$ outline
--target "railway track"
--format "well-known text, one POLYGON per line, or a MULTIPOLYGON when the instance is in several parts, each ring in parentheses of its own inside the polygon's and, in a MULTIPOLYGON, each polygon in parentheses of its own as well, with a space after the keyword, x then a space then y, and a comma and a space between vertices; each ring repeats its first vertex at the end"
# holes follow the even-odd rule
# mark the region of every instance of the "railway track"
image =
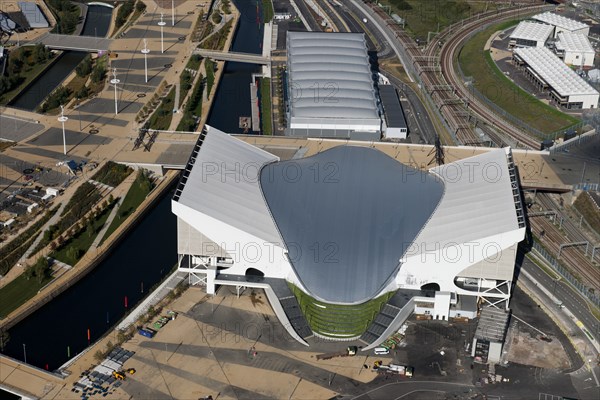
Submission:
POLYGON ((535 216, 529 218, 530 226, 532 231, 539 239, 542 244, 558 259, 559 250, 561 255, 560 259, 574 274, 579 275, 583 283, 600 291, 600 270, 591 259, 592 246, 595 244, 586 236, 567 218, 562 215, 554 202, 548 195, 541 193, 536 196, 536 203, 540 206, 542 211, 553 211, 557 213, 552 222, 548 216, 535 216), (566 247, 560 250, 560 245, 567 243, 574 243, 577 242, 589 242, 588 255, 585 254, 585 246, 578 246, 566 247), (562 217, 562 223, 559 222, 562 217))
MULTIPOLYGON (((482 145, 481 139, 472 126, 478 119, 498 129, 523 146, 539 150, 539 141, 531 137, 495 114, 477 99, 472 96, 457 75, 454 66, 454 56, 472 32, 491 23, 520 16, 526 14, 544 10, 548 6, 528 6, 484 13, 466 19, 443 30, 435 38, 423 51, 416 44, 384 11, 375 5, 370 5, 371 9, 384 21, 408 54, 415 69, 422 81, 423 85, 439 108, 440 113, 454 132, 454 136, 462 145, 482 145)), ((487 134, 496 146, 504 146, 506 141, 490 129, 486 129, 487 134)))

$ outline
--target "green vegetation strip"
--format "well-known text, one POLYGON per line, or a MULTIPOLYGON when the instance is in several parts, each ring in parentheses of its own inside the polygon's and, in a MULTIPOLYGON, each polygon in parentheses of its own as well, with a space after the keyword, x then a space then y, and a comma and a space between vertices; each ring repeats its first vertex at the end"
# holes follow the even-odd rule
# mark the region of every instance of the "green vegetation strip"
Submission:
POLYGON ((55 207, 44 214, 42 218, 41 218, 32 225, 24 232, 7 244, 3 244, 0 250, 0 275, 5 275, 25 253, 35 238, 35 234, 40 230, 57 211, 59 207, 55 207))
POLYGON ((186 66, 184 70, 180 76, 180 95, 179 104, 182 105, 189 91, 193 86, 194 77, 189 70, 198 71, 200 65, 202 60, 202 57, 198 55, 192 55, 186 66))
POLYGON ((232 28, 234 20, 232 19, 223 25, 223 27, 209 37, 203 41, 201 48, 212 50, 223 50, 225 43, 227 39, 228 35, 232 28))
POLYGON ((313 331, 323 336, 339 338, 342 337, 355 337, 361 335, 367 328, 386 302, 392 297, 394 293, 387 293, 377 298, 358 305, 338 305, 325 303, 317 300, 302 291, 296 286, 289 284, 291 289, 298 301, 301 309, 309 325, 313 331))
POLYGON ((262 130, 263 135, 272 135, 272 128, 271 105, 271 93, 270 78, 260 78, 260 89, 261 107, 260 114, 262 130))
POLYGON ((588 192, 582 192, 577 198, 574 203, 574 207, 580 212, 588 223, 596 232, 600 234, 600 211, 591 197, 588 192))
POLYGON ((205 83, 202 73, 197 79, 194 89, 186 105, 183 116, 176 129, 178 131, 191 132, 195 131, 196 128, 201 116, 203 91, 205 83))
POLYGON ((40 75, 57 59, 57 56, 46 50, 42 44, 31 47, 22 47, 9 52, 6 68, 6 76, 0 76, 0 105, 7 105, 26 87, 40 75))
POLYGON ((25 273, 20 275, 5 286, 0 289, 0 318, 4 318, 28 300, 37 294, 40 289, 50 282, 52 278, 46 269, 43 274, 35 277, 29 276, 25 273))
POLYGON ((52 33, 65 34, 72 34, 75 30, 77 26, 81 12, 80 7, 69 0, 46 0, 47 3, 51 11, 54 15, 57 21, 56 26, 51 31, 52 33))
POLYGON ((208 95, 212 94, 211 93, 212 88, 214 84, 214 78, 215 80, 214 72, 215 64, 211 59, 207 58, 205 61, 206 83, 207 96, 208 95))
POLYGON ((116 163, 112 161, 109 161, 101 167, 92 177, 93 180, 103 183, 109 186, 116 187, 121 183, 133 172, 132 168, 125 165, 116 163))
POLYGON ((163 98, 160 105, 149 120, 149 129, 162 130, 168 130, 172 121, 174 104, 175 95, 176 91, 174 85, 170 90, 167 96, 163 98))
POLYGON ((466 77, 473 77, 475 88, 492 102, 513 116, 531 126, 545 133, 550 133, 567 128, 580 122, 578 119, 568 115, 541 101, 522 89, 503 74, 492 59, 488 51, 484 51, 483 49, 488 40, 495 32, 506 29, 518 23, 518 21, 509 21, 491 26, 475 35, 466 42, 459 55, 458 61, 466 77))
POLYGON ((81 225, 79 231, 66 241, 49 256, 69 265, 74 266, 83 256, 89 249, 97 235, 101 230, 105 223, 113 207, 116 203, 114 200, 113 202, 96 215, 91 219, 87 221, 86 225, 81 225))
POLYGON ((377 2, 385 6, 391 6, 390 11, 397 14, 406 21, 405 28, 410 35, 421 40, 426 40, 430 32, 435 33, 438 29, 441 31, 446 27, 479 12, 491 11, 496 9, 494 2, 458 0, 378 0, 377 2))
POLYGON ((153 184, 148 175, 144 170, 139 170, 136 179, 129 190, 110 225, 105 233, 101 243, 105 241, 137 208, 148 195, 153 188, 153 184))
POLYGON ((271 0, 262 0, 262 17, 263 23, 268 23, 272 21, 274 14, 273 5, 271 0))

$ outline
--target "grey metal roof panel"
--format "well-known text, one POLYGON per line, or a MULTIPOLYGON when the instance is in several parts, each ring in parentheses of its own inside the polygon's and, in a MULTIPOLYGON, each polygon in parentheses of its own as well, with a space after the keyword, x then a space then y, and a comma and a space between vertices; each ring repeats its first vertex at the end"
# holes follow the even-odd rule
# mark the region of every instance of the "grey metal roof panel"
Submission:
POLYGON ((22 13, 25 17, 27 21, 31 28, 45 28, 49 27, 48 21, 42 12, 39 8, 38 5, 33 2, 19 2, 18 5, 22 13))
POLYGON ((352 46, 353 47, 347 47, 341 46, 335 45, 337 46, 321 46, 315 49, 314 46, 307 46, 298 48, 294 48, 292 52, 288 53, 288 57, 297 57, 305 54, 322 55, 333 55, 331 54, 340 55, 361 56, 365 55, 363 49, 352 46))
MULTIPOLYGON (((304 80, 309 80, 314 82, 316 80, 324 80, 339 79, 339 72, 334 70, 313 70, 309 71, 294 71, 294 82, 298 82, 304 80)), ((344 73, 344 79, 346 82, 349 81, 360 82, 365 84, 372 89, 373 85, 370 83, 365 83, 364 79, 364 73, 360 72, 348 72, 348 71, 344 73)))
POLYGON ((408 126, 399 100, 395 88, 391 85, 379 85, 379 93, 383 106, 388 127, 405 128, 408 126))
MULTIPOLYGON (((343 120, 350 118, 379 118, 373 83, 373 76, 370 67, 364 34, 353 33, 289 32, 287 37, 288 51, 288 82, 291 89, 290 115, 294 117, 315 118, 326 118, 343 120), (315 90, 317 84, 319 89, 318 99, 315 99, 315 90), (321 101, 329 98, 336 100, 331 102, 321 101), (353 91, 360 91, 360 93, 349 93, 353 91)), ((351 121, 342 121, 339 126, 347 126, 351 121)))
POLYGON ((268 242, 280 243, 281 239, 271 217, 258 184, 258 172, 264 164, 280 160, 271 154, 211 127, 207 125, 207 134, 201 145, 178 202, 194 210, 268 242))
POLYGON ((316 103, 310 99, 301 99, 303 100, 298 100, 294 112, 293 117, 335 118, 339 118, 343 117, 352 119, 353 118, 370 118, 379 119, 377 113, 372 110, 366 108, 363 101, 356 101, 357 99, 345 99, 337 103, 327 103, 327 107, 323 107, 320 103, 316 103))
POLYGON ((273 163, 263 166, 260 177, 262 190, 272 215, 288 249, 290 261, 298 277, 309 293, 320 300, 332 303, 361 303, 375 296, 395 275, 399 267, 399 260, 432 214, 443 195, 443 183, 427 172, 417 171, 400 163, 376 149, 366 147, 338 146, 308 158, 273 163))

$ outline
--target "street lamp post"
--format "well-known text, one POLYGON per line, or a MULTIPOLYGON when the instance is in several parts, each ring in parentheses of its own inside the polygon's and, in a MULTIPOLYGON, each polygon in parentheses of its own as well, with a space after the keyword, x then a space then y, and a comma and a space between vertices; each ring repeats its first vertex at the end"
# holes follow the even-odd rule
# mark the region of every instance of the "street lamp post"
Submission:
POLYGON ((114 85, 114 90, 115 110, 115 115, 118 115, 118 111, 117 92, 117 84, 121 82, 119 81, 121 80, 117 79, 116 70, 116 68, 113 68, 113 79, 109 82, 114 85))
POLYGON ((150 51, 147 47, 147 42, 145 38, 144 41, 144 48, 140 51, 144 54, 145 72, 145 81, 147 84, 148 80, 147 61, 147 56, 150 52, 150 51))
POLYGON ((23 343, 24 360, 25 365, 27 363, 26 354, 26 345, 27 344, 23 343))
POLYGON ((166 24, 163 20, 164 15, 165 14, 161 13, 161 17, 160 22, 158 22, 159 27, 160 25, 161 33, 161 53, 164 53, 164 42, 163 29, 166 24))
POLYGON ((63 146, 63 150, 65 156, 67 153, 66 146, 65 127, 65 123, 68 119, 68 117, 64 116, 64 108, 61 104, 60 109, 61 107, 61 114, 59 118, 58 116, 58 121, 61 122, 62 126, 63 146))
POLYGON ((80 103, 80 99, 81 98, 77 97, 77 106, 79 121, 79 129, 81 133, 82 131, 82 123, 81 116, 80 103))
POLYGON ((174 0, 172 0, 172 26, 175 26, 175 11, 174 0))

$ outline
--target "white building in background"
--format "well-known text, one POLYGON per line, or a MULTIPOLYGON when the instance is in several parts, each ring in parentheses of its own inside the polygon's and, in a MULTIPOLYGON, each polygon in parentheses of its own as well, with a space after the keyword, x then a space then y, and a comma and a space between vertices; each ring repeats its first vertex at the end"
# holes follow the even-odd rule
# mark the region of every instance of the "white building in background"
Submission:
POLYGON ((524 70, 526 75, 543 91, 548 90, 552 99, 562 106, 568 109, 584 109, 597 108, 600 94, 576 73, 547 48, 520 48, 513 51, 513 61, 524 70))
POLYGON ((557 38, 559 33, 563 32, 578 33, 587 36, 590 28, 587 24, 550 12, 547 12, 535 15, 531 19, 553 26, 554 27, 552 35, 553 38, 557 38))
POLYGON ((287 98, 288 128, 285 135, 292 136, 334 138, 361 140, 379 140, 381 136, 381 123, 372 73, 364 33, 287 32, 287 98))
MULTIPOLYGON (((507 309, 510 299, 517 245, 525 236, 525 224, 518 183, 510 149, 498 149, 426 170, 417 170, 401 163, 371 146, 360 146, 360 142, 339 141, 337 146, 311 155, 300 149, 288 161, 208 126, 200 135, 173 198, 172 211, 177 215, 179 270, 188 273, 190 283, 205 285, 207 293, 214 293, 216 285, 263 288, 276 314, 291 335, 301 342, 313 332, 299 322, 305 310, 298 307, 288 283, 317 301, 340 306, 357 306, 388 293, 402 293, 407 299, 386 324, 402 324, 418 303, 419 311, 444 320, 454 316, 451 309, 462 302, 472 317, 476 301, 507 309), (425 296, 425 289, 435 294, 434 298, 425 296)), ((365 339, 372 346, 387 337, 385 327, 365 339)))
POLYGON ((568 32, 562 32, 558 34, 558 39, 555 44, 555 53, 567 64, 576 67, 590 67, 594 65, 595 51, 586 35, 568 32))
POLYGON ((527 21, 521 21, 510 35, 509 48, 516 47, 543 47, 547 41, 552 35, 554 30, 553 26, 542 23, 527 21))

